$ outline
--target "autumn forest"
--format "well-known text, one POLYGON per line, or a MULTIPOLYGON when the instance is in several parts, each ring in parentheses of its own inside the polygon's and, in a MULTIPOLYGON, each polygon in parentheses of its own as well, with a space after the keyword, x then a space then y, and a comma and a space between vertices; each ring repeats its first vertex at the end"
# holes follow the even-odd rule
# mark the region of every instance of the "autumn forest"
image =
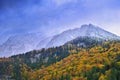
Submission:
POLYGON ((24 54, 16 55, 13 56, 8 58, 1 58, 0 61, 0 78, 14 80, 120 80, 120 41, 104 41, 99 39, 99 41, 95 38, 83 37, 69 42, 62 46, 53 48, 37 50, 32 51, 24 54))

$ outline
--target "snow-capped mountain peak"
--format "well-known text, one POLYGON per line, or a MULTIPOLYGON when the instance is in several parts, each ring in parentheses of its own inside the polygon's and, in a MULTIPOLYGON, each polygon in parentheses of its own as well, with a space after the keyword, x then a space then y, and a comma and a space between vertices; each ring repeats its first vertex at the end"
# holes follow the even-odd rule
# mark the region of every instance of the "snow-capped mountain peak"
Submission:
POLYGON ((78 37, 85 36, 92 37, 96 37, 101 38, 105 40, 113 39, 111 40, 116 39, 120 39, 120 37, 103 29, 99 27, 92 24, 86 25, 87 24, 83 25, 79 28, 74 29, 70 30, 68 30, 58 35, 54 36, 51 40, 47 45, 47 47, 54 47, 62 45, 69 41, 70 41, 78 37))
POLYGON ((3 44, 0 47, 0 57, 15 55, 20 53, 24 53, 32 50, 35 49, 47 48, 59 46, 63 45, 69 41, 70 41, 79 37, 85 37, 83 36, 92 37, 100 38, 104 40, 114 40, 119 39, 120 41, 120 37, 105 30, 101 28, 91 24, 87 25, 85 25, 87 24, 83 25, 79 28, 78 28, 67 30, 57 35, 49 37, 47 35, 47 38, 44 34, 38 33, 32 33, 20 35, 13 36, 9 37, 7 41, 3 44))

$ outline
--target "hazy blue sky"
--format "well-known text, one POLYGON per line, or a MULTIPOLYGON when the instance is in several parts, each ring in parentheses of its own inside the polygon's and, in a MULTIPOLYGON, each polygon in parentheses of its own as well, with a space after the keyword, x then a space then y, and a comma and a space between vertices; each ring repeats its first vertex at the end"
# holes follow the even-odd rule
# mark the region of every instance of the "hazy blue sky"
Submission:
POLYGON ((29 32, 34 32, 36 31, 44 33, 57 33, 70 28, 79 27, 83 24, 87 24, 91 23, 100 26, 105 29, 112 32, 117 34, 120 35, 120 29, 119 31, 120 23, 120 0, 0 0, 0 35, 14 34, 18 33, 29 32))

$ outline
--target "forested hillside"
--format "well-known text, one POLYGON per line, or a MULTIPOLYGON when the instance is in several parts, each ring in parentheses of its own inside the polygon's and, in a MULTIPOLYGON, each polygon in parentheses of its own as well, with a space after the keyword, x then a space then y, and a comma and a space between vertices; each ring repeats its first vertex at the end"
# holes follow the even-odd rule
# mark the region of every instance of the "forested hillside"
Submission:
POLYGON ((7 58, 1 58, 0 61, 0 78, 2 79, 6 79, 25 80, 120 80, 120 77, 118 76, 120 73, 120 41, 104 41, 100 39, 94 38, 84 37, 80 37, 76 39, 65 44, 65 45, 58 47, 46 49, 36 50, 23 54, 14 56, 7 58))
POLYGON ((76 50, 70 50, 71 54, 67 57, 58 62, 47 67, 42 66, 42 68, 38 70, 34 71, 27 71, 27 69, 25 65, 22 66, 23 72, 22 71, 23 76, 23 80, 27 79, 30 80, 63 80, 120 80, 120 47, 120 42, 105 42, 103 46, 98 45, 93 47, 88 50, 89 49, 85 49, 79 48, 79 50, 77 53, 76 50))

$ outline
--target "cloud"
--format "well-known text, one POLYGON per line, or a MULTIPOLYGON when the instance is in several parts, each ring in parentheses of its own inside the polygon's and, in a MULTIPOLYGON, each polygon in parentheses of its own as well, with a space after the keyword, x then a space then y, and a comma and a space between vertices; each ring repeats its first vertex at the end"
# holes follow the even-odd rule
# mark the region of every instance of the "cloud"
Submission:
MULTIPOLYGON (((57 29, 61 29, 61 30, 66 28, 68 29, 70 26, 71 25, 77 22, 77 20, 79 24, 77 25, 81 25, 83 23, 87 23, 91 22, 96 24, 104 26, 105 25, 109 25, 108 23, 114 24, 115 22, 119 21, 120 17, 119 16, 119 12, 114 10, 118 8, 119 10, 120 6, 118 5, 116 5, 118 1, 119 0, 1 0, 0 4, 0 29, 5 29, 9 30, 9 32, 16 33, 29 31, 33 30, 37 30, 45 32, 51 31, 54 29, 55 32, 57 29), (67 27, 65 26, 69 26, 69 27, 67 27)), ((8 32, 6 30, 4 31, 8 32)))
POLYGON ((79 0, 51 0, 58 6, 60 6, 64 4, 70 3, 73 2, 71 3, 75 3, 79 0))

